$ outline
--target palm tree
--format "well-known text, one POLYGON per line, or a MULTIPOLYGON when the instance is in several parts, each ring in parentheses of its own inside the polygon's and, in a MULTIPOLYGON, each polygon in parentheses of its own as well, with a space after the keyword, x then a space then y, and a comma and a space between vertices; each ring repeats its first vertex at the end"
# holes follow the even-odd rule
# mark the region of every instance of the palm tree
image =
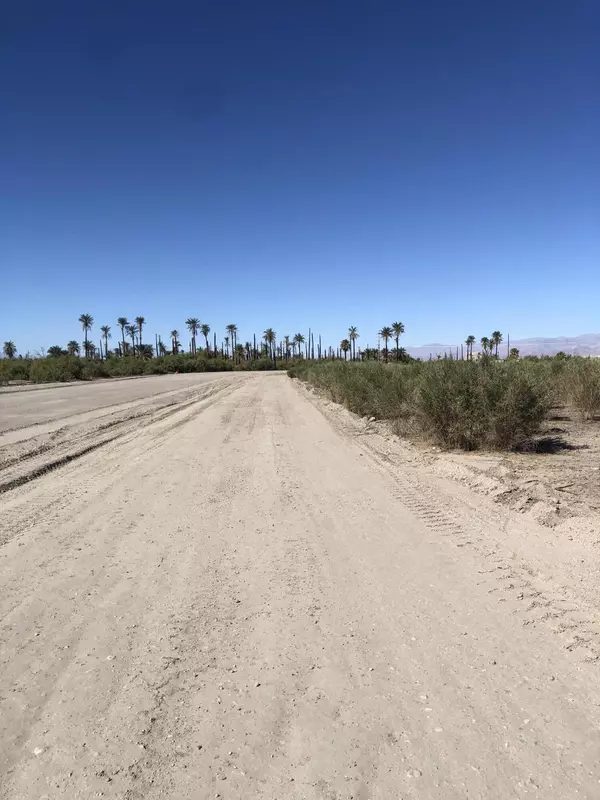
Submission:
POLYGON ((298 346, 299 354, 300 355, 301 354, 302 346, 303 345, 305 341, 305 337, 300 333, 296 333, 294 337, 294 343, 298 346))
POLYGON ((474 335, 469 335, 465 341, 467 348, 467 359, 473 360, 473 346, 476 340, 474 335))
POLYGON ((356 341, 359 337, 358 328, 355 326, 350 326, 348 332, 348 338, 351 343, 352 349, 352 360, 356 360, 356 341))
POLYGON ((108 351, 108 339, 111 338, 111 329, 109 325, 104 325, 100 328, 104 340, 105 350, 105 357, 107 357, 108 351))
POLYGON ((200 328, 201 332, 205 339, 207 355, 210 353, 210 349, 208 341, 208 335, 210 332, 210 327, 207 323, 203 323, 200 328))
POLYGON ((396 344, 396 360, 399 361, 400 351, 399 342, 400 336, 405 332, 405 325, 401 322, 394 322, 391 327, 394 337, 396 344))
POLYGON ((80 347, 79 343, 75 340, 70 340, 67 344, 67 351, 68 355, 73 356, 78 356, 80 353, 80 347))
POLYGON ((498 349, 503 340, 503 337, 500 331, 493 331, 491 339, 491 343, 495 348, 495 353, 496 359, 498 356, 498 349))
POLYGON ((350 339, 343 339, 340 343, 340 348, 344 353, 344 359, 347 360, 347 354, 351 349, 351 344, 349 340, 350 339))
POLYGON ((482 337, 480 341, 481 346, 482 350, 482 354, 486 356, 490 354, 491 350, 491 343, 489 337, 482 337))
POLYGON ((273 359, 274 365, 276 362, 275 346, 276 342, 276 332, 271 328, 269 328, 264 331, 263 338, 268 347, 270 356, 273 359))
POLYGON ((135 324, 130 324, 126 326, 127 334, 131 337, 132 343, 132 354, 136 355, 135 354, 136 350, 136 344, 135 339, 137 332, 137 328, 135 324))
POLYGON ((170 336, 172 341, 172 354, 177 355, 179 351, 179 332, 175 329, 170 332, 170 336))
POLYGON ((66 355, 66 351, 62 349, 62 347, 58 345, 54 345, 49 348, 48 347, 47 356, 50 357, 56 358, 61 356, 66 355))
POLYGON ((232 349, 232 358, 235 354, 236 347, 237 341, 237 334, 238 330, 237 325, 233 324, 227 324, 226 329, 229 335, 229 340, 231 341, 232 349))
POLYGON ((385 326, 379 331, 378 335, 384 340, 384 356, 386 363, 388 360, 388 345, 389 339, 391 339, 393 335, 393 332, 391 328, 387 326, 385 326))
POLYGON ((4 354, 6 358, 13 359, 17 352, 17 348, 13 340, 8 341, 4 342, 3 349, 4 354))
POLYGON ((240 362, 244 359, 245 352, 245 348, 243 344, 239 343, 238 342, 235 346, 235 351, 237 355, 237 359, 239 363, 240 362))
POLYGON ((81 314, 79 318, 79 322, 81 323, 84 334, 84 351, 87 358, 88 356, 89 349, 88 344, 88 333, 93 326, 94 321, 92 316, 89 314, 81 314))
POLYGON ((519 349, 515 347, 514 347, 510 349, 509 356, 510 359, 519 359, 520 353, 519 349))
POLYGON ((96 351, 96 347, 93 342, 88 342, 87 345, 87 349, 88 357, 93 359, 94 358, 95 358, 96 351))
POLYGON ((140 357, 147 359, 153 358, 154 354, 154 349, 152 345, 148 344, 144 344, 142 345, 138 344, 137 348, 137 352, 140 357))
POLYGON ((121 330, 122 336, 123 352, 123 356, 125 353, 125 330, 129 324, 127 317, 118 317, 117 323, 121 330))
POLYGON ((200 326, 200 322, 198 318, 188 318, 186 321, 186 325, 192 336, 192 352, 195 356, 196 352, 196 337, 200 326))
POLYGON ((142 335, 143 327, 145 323, 145 319, 142 315, 135 318, 135 322, 137 326, 138 338, 138 342, 141 347, 142 344, 142 335))
POLYGON ((290 356, 290 348, 291 340, 289 335, 285 335, 283 341, 285 350, 285 354, 286 360, 288 360, 290 356))
POLYGON ((229 336, 225 336, 224 340, 226 352, 227 357, 229 357, 229 343, 230 341, 229 336))

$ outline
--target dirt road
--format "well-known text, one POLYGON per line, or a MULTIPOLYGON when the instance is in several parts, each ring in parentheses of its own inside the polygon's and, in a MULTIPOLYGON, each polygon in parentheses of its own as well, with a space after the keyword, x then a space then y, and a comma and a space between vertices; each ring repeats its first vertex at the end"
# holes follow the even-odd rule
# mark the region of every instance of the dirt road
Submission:
POLYGON ((579 542, 559 543, 544 531, 412 467, 395 442, 354 427, 349 417, 312 398, 283 375, 231 375, 172 395, 70 422, 13 441, 0 436, 0 577, 1 581, 0 780, 2 798, 241 799, 323 798, 327 800, 489 798, 598 798, 600 794, 600 676, 596 577, 579 542))
POLYGON ((180 390, 192 388, 222 377, 214 373, 198 373, 86 382, 75 382, 49 386, 42 384, 29 386, 0 388, 0 432, 31 425, 46 423, 105 408, 132 402, 143 401, 151 397, 180 390))

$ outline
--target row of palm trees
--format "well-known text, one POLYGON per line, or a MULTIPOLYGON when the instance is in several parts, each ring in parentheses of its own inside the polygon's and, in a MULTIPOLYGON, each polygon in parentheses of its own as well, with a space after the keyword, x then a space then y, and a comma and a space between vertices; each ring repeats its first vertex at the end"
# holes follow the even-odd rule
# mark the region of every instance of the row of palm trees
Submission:
MULTIPOLYGON (((378 337, 384 342, 384 346, 383 353, 385 361, 388 361, 389 355, 388 342, 393 339, 396 345, 395 352, 397 362, 401 359, 403 353, 406 357, 406 351, 400 347, 400 337, 406 331, 403 322, 397 321, 388 326, 383 326, 378 333, 378 337)), ((350 326, 348 330, 348 334, 347 338, 342 339, 340 343, 340 350, 344 355, 345 360, 350 352, 352 360, 356 360, 356 343, 359 336, 358 328, 355 326, 350 326)), ((361 355, 359 351, 359 358, 365 358, 369 359, 372 353, 379 353, 379 347, 376 352, 370 348, 366 348, 361 355)))
MULTIPOLYGON (((494 331, 490 337, 485 336, 480 339, 481 351, 483 356, 489 356, 494 355, 497 359, 500 344, 503 342, 503 334, 499 331, 494 331)), ((473 360, 473 346, 476 341, 476 337, 474 335, 470 335, 466 338, 465 343, 467 348, 466 353, 467 360, 473 360)))
MULTIPOLYGON (((221 355, 238 361, 255 359, 263 355, 274 359, 278 356, 287 360, 300 356, 307 358, 338 357, 351 355, 352 360, 368 357, 380 358, 379 350, 368 348, 357 354, 357 341, 360 336, 357 326, 349 326, 347 338, 341 341, 337 353, 330 347, 326 352, 322 347, 320 337, 316 346, 314 333, 308 332, 308 341, 300 331, 293 336, 285 335, 277 346, 277 334, 271 327, 265 330, 262 337, 264 343, 260 350, 256 347, 256 336, 253 344, 247 341, 243 344, 238 341, 238 326, 232 323, 227 325, 221 355)), ((132 323, 125 317, 118 317, 117 325, 120 330, 119 355, 131 354, 152 357, 153 347, 142 342, 143 329, 146 323, 145 317, 139 315, 132 323)), ((94 316, 84 312, 78 319, 84 335, 83 354, 92 359, 99 353, 102 358, 110 354, 109 341, 112 337, 111 325, 100 325, 101 338, 99 351, 90 339, 90 334, 94 326, 94 316)), ((189 317, 184 324, 191 335, 190 352, 196 355, 198 335, 204 336, 205 351, 208 356, 219 354, 215 333, 212 351, 209 340, 210 324, 203 323, 196 317, 189 317)), ((385 342, 384 357, 388 361, 388 341, 393 337, 396 342, 396 357, 400 355, 399 339, 405 329, 402 322, 394 322, 390 327, 384 326, 378 334, 385 342)), ((173 329, 170 333, 170 348, 157 336, 156 355, 177 354, 183 351, 179 330, 173 329)), ((65 349, 58 345, 51 346, 46 353, 50 356, 72 355, 79 356, 83 351, 77 340, 70 340, 65 349)), ((12 359, 18 351, 13 341, 4 343, 4 354, 12 359)))
MULTIPOLYGON (((277 348, 277 334, 271 327, 265 330, 262 337, 264 344, 260 351, 256 345, 256 336, 253 344, 247 341, 243 344, 238 342, 238 327, 234 324, 227 324, 221 355, 237 361, 252 360, 264 355, 276 360, 277 356, 287 359, 303 355, 307 358, 315 357, 314 334, 309 333, 308 345, 302 350, 307 341, 303 334, 297 333, 292 337, 285 335, 277 348)), ((121 332, 120 355, 132 354, 153 357, 153 346, 143 344, 142 337, 146 319, 139 315, 131 324, 126 317, 119 317, 116 322, 121 332), (131 347, 126 340, 126 335, 131 341, 131 347)), ((208 356, 219 354, 215 333, 213 350, 209 343, 210 326, 195 317, 189 317, 185 323, 191 337, 190 352, 197 354, 197 339, 200 334, 204 337, 205 351, 208 356)), ((403 322, 396 321, 389 326, 383 326, 377 334, 384 344, 383 355, 386 362, 389 358, 389 340, 395 340, 395 355, 397 362, 406 357, 406 351, 400 347, 400 337, 406 331, 403 322)), ((349 326, 347 337, 341 340, 337 353, 338 357, 357 359, 357 341, 360 337, 357 326, 349 326)), ((84 335, 83 352, 86 357, 94 358, 98 351, 88 336, 95 322, 92 314, 81 314, 79 319, 84 335)), ((501 331, 494 331, 490 337, 483 336, 480 340, 482 356, 499 356, 499 348, 504 340, 501 331)), ((167 348, 162 339, 157 338, 157 355, 176 354, 182 352, 179 330, 170 331, 171 347, 167 348)), ((56 344, 47 351, 50 356, 70 355, 78 357, 81 353, 80 343, 70 339, 65 350, 56 344)), ((101 325, 100 357, 109 355, 109 341, 112 337, 110 325, 101 325)), ((358 351, 358 359, 381 358, 380 347, 358 351)), ((465 340, 467 360, 473 360, 476 337, 470 334, 465 340)), ((10 359, 16 356, 17 348, 13 340, 4 342, 3 349, 4 356, 10 359)), ((317 351, 318 358, 337 355, 331 347, 326 353, 321 350, 320 336, 317 351)), ((513 347, 508 357, 518 358, 520 352, 513 347)))

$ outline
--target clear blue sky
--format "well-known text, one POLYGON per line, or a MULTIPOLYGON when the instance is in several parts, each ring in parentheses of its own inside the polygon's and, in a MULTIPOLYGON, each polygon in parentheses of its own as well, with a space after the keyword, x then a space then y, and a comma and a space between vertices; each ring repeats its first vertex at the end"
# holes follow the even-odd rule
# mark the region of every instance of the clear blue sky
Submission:
POLYGON ((398 318, 406 323, 406 344, 461 341, 470 332, 480 337, 498 328, 513 337, 600 331, 600 3, 596 0, 452 0, 221 0, 217 2, 170 0, 23 0, 4 4, 0 14, 0 269, 0 340, 14 339, 22 351, 82 337, 77 318, 83 311, 114 327, 117 316, 146 316, 148 337, 183 326, 191 314, 221 331, 229 321, 238 324, 242 340, 270 325, 281 335, 311 327, 336 344, 352 323, 360 327, 361 344, 374 343, 377 328, 398 318))

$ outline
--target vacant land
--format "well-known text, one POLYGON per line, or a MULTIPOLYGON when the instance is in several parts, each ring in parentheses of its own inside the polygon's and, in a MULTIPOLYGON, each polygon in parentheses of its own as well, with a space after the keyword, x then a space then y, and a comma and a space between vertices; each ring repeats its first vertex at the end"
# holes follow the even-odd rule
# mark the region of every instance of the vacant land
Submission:
POLYGON ((105 409, 162 395, 190 390, 220 378, 216 373, 197 374, 184 374, 92 382, 77 382, 48 386, 42 384, 30 386, 0 388, 0 433, 14 428, 66 419, 77 414, 105 409))
MULTIPOLYGON (((120 407, 103 407, 105 398, 56 416, 54 389, 29 392, 27 402, 46 396, 52 417, 24 415, 21 430, 1 434, 0 599, 0 765, 2 798, 287 798, 420 798, 597 798, 599 789, 600 627, 595 543, 572 536, 571 540, 430 470, 400 441, 313 396, 283 375, 235 374, 192 385, 159 384, 171 393, 125 399, 120 407)), ((0 394, 0 416, 15 402, 12 394, 0 394)), ((147 381, 112 384, 114 402, 121 387, 151 385, 147 381)))

